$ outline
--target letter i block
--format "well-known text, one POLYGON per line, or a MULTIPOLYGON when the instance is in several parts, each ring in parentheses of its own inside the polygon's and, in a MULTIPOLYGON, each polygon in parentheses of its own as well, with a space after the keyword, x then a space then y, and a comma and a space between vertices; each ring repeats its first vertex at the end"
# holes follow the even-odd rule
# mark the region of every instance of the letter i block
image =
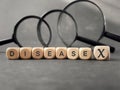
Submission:
POLYGON ((97 46, 95 47, 94 48, 94 56, 97 60, 101 60, 101 61, 105 60, 109 60, 110 58, 110 47, 108 46, 97 46))
POLYGON ((46 47, 48 48, 44 48, 44 57, 47 59, 54 59, 56 55, 56 51, 55 47, 46 47))
POLYGON ((56 58, 59 59, 63 59, 67 58, 67 48, 65 47, 57 47, 56 50, 56 58))
POLYGON ((7 58, 10 60, 14 60, 19 59, 19 48, 17 47, 9 47, 11 48, 7 48, 6 53, 7 58))
POLYGON ((44 54, 44 50, 43 47, 34 47, 32 50, 32 58, 36 59, 40 59, 43 58, 44 54))
POLYGON ((78 54, 79 50, 78 48, 68 48, 67 51, 67 55, 68 59, 74 60, 78 59, 78 56, 79 52, 78 54))
POLYGON ((79 58, 83 60, 87 60, 91 59, 92 55, 92 49, 87 47, 82 47, 84 48, 80 48, 79 51, 79 58))
POLYGON ((30 47, 23 47, 21 48, 20 49, 20 58, 25 60, 30 59, 31 59, 32 53, 32 48, 30 47))

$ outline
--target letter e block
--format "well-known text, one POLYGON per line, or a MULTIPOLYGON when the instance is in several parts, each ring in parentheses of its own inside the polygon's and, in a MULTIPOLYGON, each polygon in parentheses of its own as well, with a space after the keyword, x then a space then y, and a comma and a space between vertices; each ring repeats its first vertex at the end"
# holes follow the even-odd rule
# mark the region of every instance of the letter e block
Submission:
POLYGON ((79 58, 83 60, 87 60, 91 59, 92 55, 92 49, 88 47, 83 47, 79 49, 79 58))
POLYGON ((48 48, 44 48, 44 57, 47 59, 54 59, 56 55, 56 51, 55 47, 46 47, 48 48))

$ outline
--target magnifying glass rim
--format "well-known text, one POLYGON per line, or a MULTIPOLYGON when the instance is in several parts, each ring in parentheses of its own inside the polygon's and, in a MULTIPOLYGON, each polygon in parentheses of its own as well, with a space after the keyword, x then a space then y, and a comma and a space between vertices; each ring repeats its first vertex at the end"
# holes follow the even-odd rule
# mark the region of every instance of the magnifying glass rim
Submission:
MULTIPOLYGON (((49 25, 45 20, 41 18, 42 19, 39 19, 37 26, 37 35, 40 42, 42 41, 42 44, 45 46, 43 47, 48 47, 49 43, 50 44, 52 37, 52 33, 51 29, 49 25), (49 40, 47 44, 45 43, 42 37, 42 35, 40 31, 38 30, 39 28, 39 24, 38 26, 39 22, 40 21, 41 21, 41 25, 43 21, 47 26, 49 30, 50 34, 49 40)), ((40 28, 40 30, 41 30, 41 29, 40 28)))
MULTIPOLYGON (((95 3, 89 0, 77 0, 77 1, 74 1, 70 3, 63 10, 66 11, 68 7, 68 8, 74 4, 79 2, 88 2, 94 5, 98 8, 102 16, 102 19, 103 19, 103 29, 99 38, 98 38, 98 40, 95 41, 98 41, 101 40, 104 35, 106 29, 106 19, 105 19, 105 15, 103 14, 103 12, 100 7, 95 3)), ((76 22, 77 23, 77 22, 76 22)), ((77 25, 78 25, 78 24, 77 25)))
MULTIPOLYGON (((47 12, 41 17, 40 21, 38 22, 38 29, 37 29, 39 33, 37 33, 41 35, 40 28, 43 19, 44 20, 45 17, 47 17, 49 14, 51 14, 51 13, 56 13, 56 12, 64 13, 71 17, 75 23, 76 30, 77 30, 77 24, 75 20, 72 15, 65 11, 60 9, 54 9, 54 10, 51 10, 47 12)), ((57 22, 57 33, 62 41, 67 47, 70 46, 70 45, 67 44, 66 42, 65 43, 61 36, 60 35, 58 31, 58 24, 59 24, 59 22, 57 22)), ((60 18, 58 17, 58 21, 59 21, 60 18)), ((77 34, 77 31, 76 31, 76 34, 77 34)), ((75 40, 73 42, 74 42, 75 40)), ((72 45, 72 44, 71 45, 72 45)))
MULTIPOLYGON (((13 38, 15 43, 20 47, 23 47, 20 43, 17 38, 17 31, 20 24, 25 20, 29 19, 30 18, 34 18, 39 20, 42 19, 38 16, 32 15, 28 15, 30 16, 26 16, 19 20, 16 24, 14 28, 13 38)), ((44 42, 41 38, 40 41, 40 42, 44 47, 44 42)), ((49 27, 46 21, 42 21, 48 26, 48 29, 49 27)), ((49 38, 49 42, 51 39, 52 38, 49 38)), ((50 31, 51 33, 51 30, 49 28, 50 31)), ((36 29, 37 31, 37 26, 36 29)), ((51 34, 50 35, 51 37, 51 34)), ((41 36, 40 35, 40 37, 41 37, 41 36)))

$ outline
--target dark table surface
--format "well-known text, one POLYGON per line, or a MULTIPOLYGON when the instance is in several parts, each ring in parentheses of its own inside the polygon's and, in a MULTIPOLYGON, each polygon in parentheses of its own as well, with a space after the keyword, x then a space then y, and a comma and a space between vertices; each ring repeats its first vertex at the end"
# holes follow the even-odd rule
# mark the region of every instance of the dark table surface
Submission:
POLYGON ((17 61, 12 60, 8 60, 5 55, 5 53, 1 53, 0 56, 0 89, 3 90, 119 90, 120 88, 120 61, 119 57, 118 57, 120 53, 115 52, 117 53, 113 55, 112 56, 110 61, 98 61, 92 60, 88 61, 78 60, 23 60, 15 60, 17 61))

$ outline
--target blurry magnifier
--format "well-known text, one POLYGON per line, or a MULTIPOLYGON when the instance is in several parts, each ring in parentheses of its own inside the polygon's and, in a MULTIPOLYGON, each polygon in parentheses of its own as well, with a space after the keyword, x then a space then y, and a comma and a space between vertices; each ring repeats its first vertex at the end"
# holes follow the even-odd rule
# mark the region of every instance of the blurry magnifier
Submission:
MULTIPOLYGON (((45 46, 50 43, 51 37, 52 36, 51 33, 52 35, 50 28, 48 24, 44 19, 43 22, 45 23, 42 23, 41 28, 41 30, 46 30, 44 31, 48 32, 47 40, 48 40, 46 44, 43 43, 45 42, 41 39, 40 40, 39 42, 37 35, 37 26, 38 22, 41 18, 37 16, 25 16, 27 17, 23 17, 20 21, 18 21, 14 28, 14 32, 12 38, 13 39, 11 39, 0 41, 0 45, 3 45, 14 42, 16 44, 20 47, 25 46, 23 47, 28 46, 26 47, 31 46, 29 47, 38 46, 45 46)), ((39 37, 40 39, 41 37, 40 35, 39 37)))
MULTIPOLYGON (((49 22, 50 27, 52 31, 52 35, 53 35, 57 34, 62 42, 63 43, 68 47, 69 47, 77 40, 81 41, 94 46, 97 45, 106 45, 104 44, 96 41, 90 40, 92 39, 84 38, 87 36, 81 37, 83 36, 78 36, 78 27, 76 22, 72 15, 65 11, 56 9, 54 10, 52 10, 44 14, 43 16, 38 23, 38 30, 37 28, 38 32, 38 38, 42 35, 41 30, 42 19, 43 20, 45 20, 48 24, 49 22), (58 13, 57 21, 54 23, 57 23, 55 27, 55 24, 53 27, 53 25, 51 26, 50 24, 55 22, 53 20, 54 16, 51 20, 50 16, 52 16, 56 13, 58 13), (60 17, 58 16, 61 15, 60 17)), ((52 44, 56 45, 54 44, 57 44, 53 42, 56 40, 56 37, 52 36, 52 40, 50 41, 53 41, 49 43, 52 43, 48 46, 53 46, 52 44)), ((115 48, 111 46, 111 52, 114 52, 115 48)), ((40 40, 42 38, 44 40, 41 36, 40 40)), ((59 42, 56 43, 59 44, 59 42)))
MULTIPOLYGON (((78 1, 74 1, 65 7, 64 10, 65 11, 72 15, 74 18, 77 24, 78 28, 78 34, 79 36, 88 38, 92 40, 96 41, 100 40, 104 35, 106 37, 114 40, 120 42, 120 36, 113 34, 104 30, 106 30, 106 23, 105 18, 102 11, 99 6, 92 2, 93 1, 85 0, 76 0, 78 1)), ((66 31, 66 34, 64 30, 63 33, 59 33, 59 34, 63 41, 67 44, 72 44, 76 39, 76 34, 74 30, 75 29, 70 29, 72 27, 67 27, 68 29, 65 30, 69 30, 68 31, 66 31), (66 43, 67 39, 68 41, 67 34, 70 34, 71 39, 69 40, 72 40, 68 43, 66 43), (75 37, 73 39, 71 36, 71 35, 75 37)), ((66 16, 62 15, 64 14, 62 12, 59 17, 58 28, 58 29, 63 30, 66 28, 66 27, 64 27, 65 24, 70 23, 71 23, 70 20, 68 20, 66 16), (65 21, 67 22, 63 22, 63 20, 65 21)), ((81 39, 77 37, 78 41, 79 40, 81 39)))

